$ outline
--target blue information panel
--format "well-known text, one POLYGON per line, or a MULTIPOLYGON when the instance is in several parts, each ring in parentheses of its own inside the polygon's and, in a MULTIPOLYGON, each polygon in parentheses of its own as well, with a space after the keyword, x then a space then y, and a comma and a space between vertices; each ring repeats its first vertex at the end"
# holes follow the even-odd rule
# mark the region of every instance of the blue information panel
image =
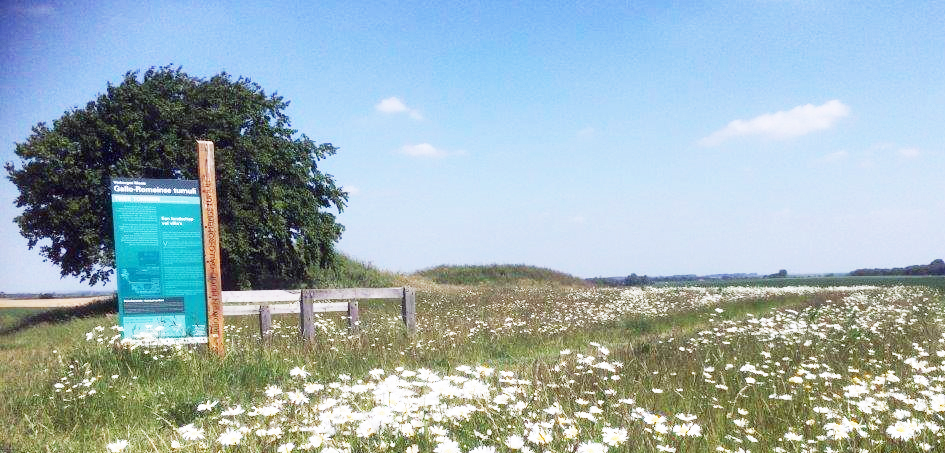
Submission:
POLYGON ((119 322, 123 329, 123 338, 158 344, 207 343, 207 318, 200 196, 198 182, 187 180, 131 179, 113 178, 111 186, 111 193, 118 288, 119 322))

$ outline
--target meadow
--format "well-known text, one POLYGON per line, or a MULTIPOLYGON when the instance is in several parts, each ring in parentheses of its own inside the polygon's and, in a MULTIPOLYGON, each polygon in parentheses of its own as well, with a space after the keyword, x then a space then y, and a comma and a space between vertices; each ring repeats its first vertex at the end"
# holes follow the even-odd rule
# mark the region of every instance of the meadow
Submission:
MULTIPOLYGON (((225 359, 215 358, 200 347, 145 348, 121 342, 114 313, 72 319, 56 318, 0 335, 0 421, 5 425, 0 451, 215 452, 398 452, 475 453, 502 452, 903 452, 940 451, 945 430, 945 294, 941 288, 925 285, 783 286, 600 288, 552 284, 448 285, 416 278, 418 333, 412 337, 403 329, 396 304, 362 301, 361 333, 351 334, 342 315, 319 316, 316 341, 301 343, 295 316, 274 317, 273 341, 262 344, 255 318, 227 318, 225 359)), ((4 317, 7 326, 32 313, 24 310, 4 317)))

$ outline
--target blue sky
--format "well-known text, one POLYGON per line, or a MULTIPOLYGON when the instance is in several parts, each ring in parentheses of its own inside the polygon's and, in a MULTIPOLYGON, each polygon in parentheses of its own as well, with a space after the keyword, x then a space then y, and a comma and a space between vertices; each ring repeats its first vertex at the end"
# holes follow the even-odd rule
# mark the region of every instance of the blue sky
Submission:
MULTIPOLYGON (((52 121, 71 108, 84 105, 127 71, 172 64, 195 76, 208 77, 222 71, 247 77, 292 101, 287 111, 296 129, 341 149, 321 166, 351 191, 350 206, 339 216, 346 229, 340 251, 385 269, 407 272, 440 264, 525 263, 554 268, 583 277, 647 274, 746 272, 831 272, 926 263, 945 253, 945 2, 758 1, 720 2, 304 2, 273 5, 268 2, 3 2, 0 18, 0 161, 16 160, 13 144, 24 141, 35 123, 52 121)), ((58 270, 28 248, 14 225, 16 188, 6 178, 0 184, 0 291, 70 290, 86 287, 74 279, 60 279, 58 270)))

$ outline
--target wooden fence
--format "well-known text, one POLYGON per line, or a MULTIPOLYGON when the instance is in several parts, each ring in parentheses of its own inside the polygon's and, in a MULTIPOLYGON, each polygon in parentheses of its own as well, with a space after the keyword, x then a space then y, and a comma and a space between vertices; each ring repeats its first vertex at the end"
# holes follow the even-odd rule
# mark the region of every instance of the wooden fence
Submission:
POLYGON ((313 319, 313 313, 334 312, 347 312, 351 330, 357 332, 359 323, 358 299, 397 299, 401 301, 401 316, 410 335, 416 332, 416 291, 408 287, 395 287, 391 288, 364 288, 232 291, 222 291, 223 316, 259 315, 260 337, 267 342, 271 335, 271 314, 281 314, 298 313, 300 317, 300 330, 303 340, 313 341, 315 333, 313 319), (316 302, 316 301, 342 300, 347 302, 316 302))

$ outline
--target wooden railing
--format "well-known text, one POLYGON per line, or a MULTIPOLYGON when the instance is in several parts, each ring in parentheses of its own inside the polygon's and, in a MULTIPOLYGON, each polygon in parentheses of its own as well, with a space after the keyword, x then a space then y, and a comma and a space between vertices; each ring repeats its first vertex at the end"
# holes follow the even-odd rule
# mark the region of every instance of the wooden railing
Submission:
POLYGON ((271 314, 285 314, 298 313, 300 317, 300 334, 305 341, 312 341, 315 335, 313 314, 327 312, 347 312, 351 330, 357 333, 360 319, 358 303, 358 299, 397 299, 401 301, 401 316, 409 334, 416 333, 416 291, 408 287, 395 287, 391 288, 363 288, 232 291, 222 291, 223 316, 259 315, 260 336, 265 342, 271 338, 271 314), (344 300, 348 302, 317 302, 315 301, 344 300))

